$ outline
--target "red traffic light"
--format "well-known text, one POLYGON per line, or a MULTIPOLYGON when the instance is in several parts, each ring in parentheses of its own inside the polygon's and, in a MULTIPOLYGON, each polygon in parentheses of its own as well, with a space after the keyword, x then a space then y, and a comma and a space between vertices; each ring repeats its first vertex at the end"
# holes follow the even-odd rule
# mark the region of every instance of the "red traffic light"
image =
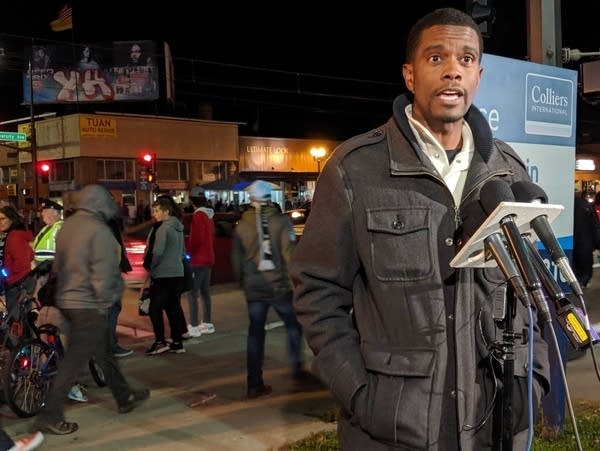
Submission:
POLYGON ((51 167, 49 163, 45 162, 41 162, 38 166, 39 171, 43 174, 46 174, 50 172, 51 167))
POLYGON ((142 157, 142 160, 147 163, 151 163, 153 159, 153 154, 149 153, 144 153, 142 157))

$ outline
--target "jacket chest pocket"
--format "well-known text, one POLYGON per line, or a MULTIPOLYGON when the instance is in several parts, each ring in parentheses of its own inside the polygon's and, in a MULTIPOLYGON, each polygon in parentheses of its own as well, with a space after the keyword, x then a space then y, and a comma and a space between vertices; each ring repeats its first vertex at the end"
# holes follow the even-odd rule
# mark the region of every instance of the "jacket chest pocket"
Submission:
POLYGON ((372 264, 376 277, 382 281, 394 281, 409 282, 422 280, 431 276, 433 272, 432 241, 432 234, 430 228, 430 209, 426 207, 412 207, 410 208, 376 209, 367 210, 367 226, 372 264))

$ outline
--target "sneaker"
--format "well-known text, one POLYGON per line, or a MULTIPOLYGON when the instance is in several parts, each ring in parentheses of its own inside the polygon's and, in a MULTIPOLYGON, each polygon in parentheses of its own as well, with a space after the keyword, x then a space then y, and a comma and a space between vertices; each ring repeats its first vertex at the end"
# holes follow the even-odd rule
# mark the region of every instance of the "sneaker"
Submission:
POLYGON ((124 414, 130 412, 137 407, 144 401, 150 397, 150 389, 142 389, 140 390, 134 390, 129 396, 126 402, 118 406, 118 413, 124 414))
POLYGON ((168 347, 169 352, 180 354, 181 353, 185 353, 185 350, 182 343, 180 342, 172 342, 171 344, 170 342, 169 349, 168 347))
POLYGON ((270 394, 271 392, 272 394, 272 387, 269 385, 265 385, 263 384, 262 386, 255 388, 248 388, 247 391, 247 398, 249 399, 253 399, 270 394))
POLYGON ((88 399, 85 393, 85 387, 81 384, 76 384, 71 387, 71 388, 68 394, 68 398, 74 401, 81 402, 88 402, 88 399))
POLYGON ((58 423, 53 424, 35 425, 35 428, 42 432, 48 433, 56 435, 65 435, 70 434, 78 430, 78 424, 74 422, 59 421, 58 423))
POLYGON ((133 351, 132 349, 126 349, 117 344, 113 349, 113 353, 114 357, 119 358, 125 357, 130 355, 134 352, 133 351))
POLYGON ((187 327, 188 329, 188 333, 190 337, 199 337, 201 336, 203 332, 201 331, 200 326, 193 326, 190 324, 189 323, 187 327))
POLYGON ((17 440, 14 440, 14 445, 7 451, 30 451, 35 449, 43 442, 44 438, 43 434, 38 431, 35 433, 17 440))
POLYGON ((202 322, 198 327, 201 333, 204 334, 211 334, 215 332, 215 328, 213 324, 211 323, 206 323, 202 322))
POLYGON ((154 342, 151 347, 147 350, 145 352, 146 355, 157 355, 168 351, 169 349, 169 345, 164 341, 160 341, 158 342, 154 342))

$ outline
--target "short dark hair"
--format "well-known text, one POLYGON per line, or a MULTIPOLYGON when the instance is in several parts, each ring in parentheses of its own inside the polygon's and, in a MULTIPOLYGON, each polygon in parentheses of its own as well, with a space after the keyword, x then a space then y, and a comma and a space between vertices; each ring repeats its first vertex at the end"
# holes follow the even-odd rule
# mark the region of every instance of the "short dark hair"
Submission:
POLYGON ((163 210, 169 212, 170 216, 176 217, 176 218, 180 219, 182 215, 181 210, 178 204, 174 200, 171 196, 167 195, 160 195, 152 205, 154 207, 158 207, 163 210))
POLYGON ((439 8, 427 14, 417 21, 411 28, 408 35, 406 45, 406 61, 411 62, 414 56, 414 53, 419 43, 419 41, 424 30, 437 25, 448 25, 468 27, 473 29, 477 34, 479 41, 479 62, 481 62, 483 51, 483 37, 479 28, 473 18, 464 12, 454 8, 439 8))
POLYGON ((190 201, 195 208, 206 207, 208 203, 208 202, 207 198, 203 195, 199 195, 201 196, 190 196, 190 201))

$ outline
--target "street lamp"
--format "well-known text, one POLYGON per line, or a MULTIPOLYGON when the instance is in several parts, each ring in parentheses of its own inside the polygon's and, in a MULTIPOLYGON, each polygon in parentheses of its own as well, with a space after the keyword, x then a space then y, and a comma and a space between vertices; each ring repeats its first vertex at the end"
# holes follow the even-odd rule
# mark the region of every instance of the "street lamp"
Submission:
POLYGON ((317 162, 318 174, 321 171, 320 166, 321 159, 327 154, 326 149, 323 147, 314 147, 310 149, 310 154, 317 162))

